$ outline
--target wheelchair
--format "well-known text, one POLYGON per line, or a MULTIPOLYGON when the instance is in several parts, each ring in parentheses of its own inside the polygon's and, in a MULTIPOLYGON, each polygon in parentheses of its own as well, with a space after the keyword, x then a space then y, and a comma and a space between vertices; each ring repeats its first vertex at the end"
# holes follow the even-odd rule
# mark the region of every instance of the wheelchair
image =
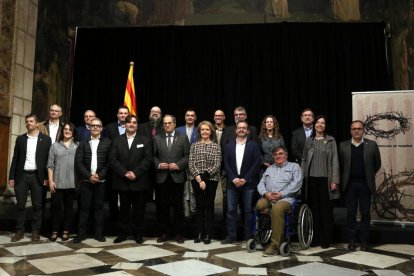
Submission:
MULTIPOLYGON (((303 203, 302 204, 300 199, 296 199, 292 207, 291 212, 285 214, 285 219, 284 240, 279 247, 279 251, 282 256, 288 256, 291 251, 291 241, 293 237, 297 235, 298 241, 302 250, 309 248, 313 237, 313 220, 311 208, 307 204, 303 203)), ((270 212, 262 213, 260 211, 256 211, 256 220, 253 238, 247 241, 246 248, 248 252, 254 252, 259 243, 264 248, 269 243, 272 234, 270 212)))

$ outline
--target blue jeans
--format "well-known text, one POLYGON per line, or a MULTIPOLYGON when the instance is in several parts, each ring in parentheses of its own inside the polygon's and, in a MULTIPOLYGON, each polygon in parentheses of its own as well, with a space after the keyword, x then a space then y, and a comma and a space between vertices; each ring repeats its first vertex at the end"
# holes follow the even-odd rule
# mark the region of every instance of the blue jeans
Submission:
POLYGON ((254 219, 253 214, 253 198, 255 193, 255 189, 249 189, 245 190, 239 189, 227 189, 227 238, 233 240, 237 240, 237 214, 239 202, 240 194, 244 204, 244 239, 248 239, 252 237, 254 219))

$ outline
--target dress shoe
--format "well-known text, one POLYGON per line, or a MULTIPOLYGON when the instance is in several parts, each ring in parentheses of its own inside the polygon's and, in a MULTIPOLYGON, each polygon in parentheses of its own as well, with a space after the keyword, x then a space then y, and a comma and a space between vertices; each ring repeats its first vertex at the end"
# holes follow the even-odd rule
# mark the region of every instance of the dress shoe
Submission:
POLYGON ((69 239, 69 232, 68 231, 64 231, 62 235, 62 241, 68 241, 69 239))
POLYGON ((40 237, 39 230, 33 230, 32 232, 32 236, 31 240, 34 241, 39 241, 40 239, 40 237))
POLYGON ((330 244, 321 244, 321 248, 324 249, 326 249, 330 247, 330 244))
POLYGON ((95 236, 95 240, 101 242, 105 242, 106 240, 107 239, 103 236, 101 236, 97 235, 99 236, 95 236))
POLYGON ((182 238, 180 235, 177 235, 176 238, 176 242, 180 244, 183 244, 184 242, 183 236, 182 238))
POLYGON ((210 244, 211 242, 211 236, 210 235, 206 235, 204 239, 204 244, 210 244))
POLYGON ((353 251, 357 250, 356 249, 356 246, 354 242, 350 242, 348 245, 348 250, 353 251))
POLYGON ((162 243, 167 241, 168 239, 167 235, 164 234, 162 235, 157 239, 157 243, 162 243))
POLYGON ((202 239, 202 233, 199 233, 197 237, 194 239, 194 243, 200 243, 202 239))
POLYGON ((126 235, 118 235, 117 238, 112 242, 116 244, 119 243, 120 243, 126 240, 127 239, 126 235))
POLYGON ((366 242, 362 242, 360 248, 361 251, 369 251, 369 247, 367 243, 366 242))
POLYGON ((50 241, 55 242, 57 240, 58 236, 58 232, 53 232, 49 239, 50 241))
POLYGON ((80 243, 85 239, 84 236, 80 235, 76 236, 73 240, 73 243, 80 243))
POLYGON ((19 241, 24 238, 24 234, 22 230, 18 230, 11 239, 11 242, 15 242, 19 241))
POLYGON ((221 244, 231 244, 237 241, 232 239, 229 237, 225 237, 227 238, 223 240, 222 239, 221 244))
POLYGON ((137 244, 142 244, 144 242, 142 236, 140 235, 136 235, 135 238, 135 240, 137 244))

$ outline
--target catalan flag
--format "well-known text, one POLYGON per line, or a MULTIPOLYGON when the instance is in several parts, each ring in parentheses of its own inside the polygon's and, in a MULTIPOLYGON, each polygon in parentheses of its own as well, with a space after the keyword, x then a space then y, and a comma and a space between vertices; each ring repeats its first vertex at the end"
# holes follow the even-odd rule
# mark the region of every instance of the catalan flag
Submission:
POLYGON ((125 91, 124 102, 124 106, 126 106, 129 108, 130 114, 135 115, 136 115, 137 112, 136 103, 135 91, 134 82, 133 76, 134 62, 130 61, 130 68, 129 72, 125 91))

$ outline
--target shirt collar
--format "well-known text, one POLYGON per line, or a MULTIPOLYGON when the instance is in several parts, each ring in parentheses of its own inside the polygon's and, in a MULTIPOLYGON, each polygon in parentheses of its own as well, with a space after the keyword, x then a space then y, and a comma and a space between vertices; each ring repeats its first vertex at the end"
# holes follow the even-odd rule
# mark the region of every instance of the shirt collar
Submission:
POLYGON ((99 136, 96 138, 95 139, 92 135, 90 140, 100 140, 100 136, 99 136))
POLYGON ((48 122, 49 126, 55 126, 59 125, 59 119, 56 123, 52 123, 49 119, 49 124, 48 122))
POLYGON ((165 133, 165 134, 167 138, 169 135, 172 137, 176 136, 175 135, 175 129, 171 134, 165 133))
POLYGON ((281 168, 287 165, 288 161, 286 160, 285 162, 280 165, 277 165, 275 162, 275 166, 279 168, 281 168))
POLYGON ((362 136, 361 142, 357 143, 355 142, 353 138, 351 138, 351 144, 352 144, 357 147, 362 144, 363 144, 364 140, 364 139, 362 136))
POLYGON ((127 137, 127 139, 130 139, 133 138, 131 139, 135 138, 136 134, 136 131, 133 135, 129 135, 126 133, 125 133, 127 137))
POLYGON ((303 126, 304 129, 307 130, 312 130, 313 128, 313 126, 307 127, 303 126))

